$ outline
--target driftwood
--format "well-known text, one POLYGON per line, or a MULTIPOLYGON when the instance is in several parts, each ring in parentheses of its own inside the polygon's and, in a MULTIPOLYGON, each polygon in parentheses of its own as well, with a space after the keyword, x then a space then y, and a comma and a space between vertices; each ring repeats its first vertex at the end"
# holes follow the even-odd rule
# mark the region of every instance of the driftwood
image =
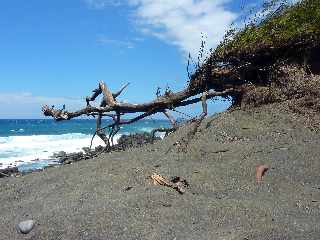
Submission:
POLYGON ((175 177, 170 180, 167 179, 159 174, 153 173, 152 175, 147 178, 150 178, 152 180, 154 185, 159 185, 169 187, 175 189, 178 193, 182 194, 185 193, 185 188, 189 186, 189 183, 184 179, 180 177, 175 177))
POLYGON ((134 104, 119 102, 117 102, 115 98, 116 94, 112 94, 108 89, 105 83, 100 82, 99 86, 100 86, 99 90, 94 90, 94 94, 89 98, 87 98, 87 106, 79 111, 73 112, 69 112, 64 110, 49 108, 47 105, 43 106, 42 110, 45 116, 52 116, 56 121, 69 120, 83 115, 94 116, 97 120, 96 131, 94 135, 98 135, 106 144, 108 146, 112 145, 112 140, 115 135, 120 129, 120 125, 130 124, 156 113, 162 112, 170 121, 173 127, 172 129, 158 129, 158 131, 163 131, 167 132, 174 131, 177 127, 175 119, 169 114, 168 109, 173 109, 177 107, 185 106, 202 101, 203 112, 200 117, 202 120, 207 114, 207 106, 206 101, 207 99, 219 96, 224 96, 235 91, 233 88, 220 92, 211 91, 203 93, 203 96, 198 98, 188 99, 188 98, 196 94, 186 90, 167 96, 163 96, 149 103, 138 104, 134 104), (99 107, 90 106, 90 101, 94 100, 103 92, 104 97, 99 107), (121 120, 121 116, 127 113, 137 113, 142 111, 142 114, 134 118, 126 120, 121 120), (103 117, 110 117, 113 119, 113 123, 103 128, 101 126, 101 121, 103 117), (111 129, 109 135, 106 135, 103 130, 107 129, 111 129), (114 114, 105 114, 112 112, 114 114))
MULTIPOLYGON (((163 113, 172 125, 172 128, 166 129, 155 129, 152 134, 155 134, 155 131, 169 133, 175 131, 178 127, 176 121, 171 115, 169 111, 171 110, 175 111, 175 108, 185 106, 199 102, 201 102, 203 111, 201 115, 197 118, 200 122, 207 114, 207 99, 221 96, 225 97, 237 94, 240 90, 238 80, 238 76, 234 68, 230 68, 223 66, 215 69, 212 65, 202 68, 206 71, 199 70, 195 72, 187 88, 181 91, 175 93, 168 91, 163 95, 158 95, 153 101, 137 104, 122 102, 117 99, 129 84, 125 84, 120 90, 114 93, 110 91, 107 85, 102 81, 100 81, 98 88, 93 91, 92 95, 86 98, 86 107, 74 112, 67 111, 64 109, 56 109, 45 105, 42 109, 44 115, 52 117, 57 121, 69 120, 84 115, 96 117, 96 131, 93 136, 99 136, 104 142, 108 149, 113 143, 113 138, 120 129, 120 126, 133 123, 156 113, 163 113), (113 122, 107 126, 101 127, 102 117, 107 117, 111 118, 113 122), (104 96, 99 106, 94 106, 90 103, 94 101, 100 95, 104 96), (140 115, 130 119, 122 119, 122 116, 131 113, 139 113, 140 115), (203 96, 197 97, 198 93, 203 96), (109 130, 108 134, 104 130, 109 130)), ((207 64, 211 64, 209 60, 207 64)))

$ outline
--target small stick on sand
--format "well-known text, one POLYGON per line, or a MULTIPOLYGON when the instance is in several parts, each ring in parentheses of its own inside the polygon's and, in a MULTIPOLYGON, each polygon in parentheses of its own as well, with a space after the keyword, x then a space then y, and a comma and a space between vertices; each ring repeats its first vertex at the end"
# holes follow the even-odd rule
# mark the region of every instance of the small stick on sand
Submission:
POLYGON ((181 194, 182 194, 186 191, 185 190, 184 188, 189 186, 189 185, 186 180, 183 179, 179 177, 175 177, 172 181, 167 180, 167 179, 160 175, 155 173, 152 174, 152 175, 147 178, 149 178, 153 180, 154 185, 160 185, 172 188, 179 192, 181 194))

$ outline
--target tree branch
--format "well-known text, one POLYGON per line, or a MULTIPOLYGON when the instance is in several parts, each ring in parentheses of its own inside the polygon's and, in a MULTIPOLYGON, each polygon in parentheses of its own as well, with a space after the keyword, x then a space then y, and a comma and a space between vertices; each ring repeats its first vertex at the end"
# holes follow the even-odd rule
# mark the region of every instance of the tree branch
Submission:
MULTIPOLYGON (((99 86, 104 96, 104 101, 107 106, 114 107, 116 104, 116 102, 114 98, 112 93, 110 91, 106 85, 103 81, 100 81, 99 86)), ((102 106, 104 105, 102 104, 101 104, 102 106)))
POLYGON ((112 94, 114 99, 115 99, 119 96, 120 96, 122 92, 123 92, 125 88, 127 88, 130 83, 125 84, 118 92, 117 92, 113 94, 112 94))
POLYGON ((199 71, 193 76, 188 87, 181 91, 175 93, 169 92, 163 96, 159 96, 152 101, 138 104, 119 102, 116 100, 123 92, 130 83, 123 85, 120 90, 115 93, 112 93, 104 82, 100 81, 97 89, 93 90, 93 94, 86 98, 86 107, 77 111, 73 112, 66 111, 65 109, 59 109, 49 108, 46 104, 42 109, 44 115, 53 117, 57 121, 69 120, 80 116, 85 115, 97 117, 97 122, 96 131, 93 136, 91 143, 91 146, 94 136, 98 135, 108 147, 113 143, 113 138, 120 128, 120 125, 130 124, 152 115, 161 111, 169 120, 174 128, 170 129, 161 129, 159 131, 170 132, 177 128, 176 120, 171 116, 168 110, 175 110, 175 108, 190 105, 201 101, 203 110, 203 111, 199 118, 202 119, 207 115, 207 99, 219 96, 225 96, 232 95, 240 91, 233 79, 235 74, 224 65, 223 68, 219 70, 215 70, 207 79, 203 79, 204 75, 199 71), (113 118, 113 123, 112 123, 105 127, 101 127, 102 118, 105 116, 113 118), (138 116, 128 120, 121 120, 121 116, 129 113, 142 113, 138 116), (95 101, 97 97, 103 93, 103 99, 99 107, 91 106, 90 102, 95 101), (230 76, 229 80, 223 85, 221 82, 221 78, 225 79, 226 75, 230 76), (207 89, 221 89, 221 91, 207 91, 207 89), (200 93, 202 93, 201 97, 191 98, 200 93), (107 136, 104 132, 105 129, 109 129, 109 133, 107 136))

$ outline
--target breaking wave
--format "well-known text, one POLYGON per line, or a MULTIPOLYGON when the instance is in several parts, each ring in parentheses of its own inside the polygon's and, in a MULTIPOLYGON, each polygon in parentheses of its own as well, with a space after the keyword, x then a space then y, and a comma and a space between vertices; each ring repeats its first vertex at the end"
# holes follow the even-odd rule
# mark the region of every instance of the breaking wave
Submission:
MULTIPOLYGON (((82 148, 90 146, 92 135, 90 135, 79 133, 68 133, 70 134, 50 135, 42 135, 22 136, 18 136, 0 137, 0 169, 17 166, 27 163, 33 163, 37 161, 46 161, 52 159, 52 155, 57 152, 61 151, 65 151, 67 153, 78 152, 82 151, 82 148)), ((100 138, 96 137, 93 142, 93 147, 104 144, 100 138)), ((115 144, 121 135, 117 135, 114 139, 115 144)))

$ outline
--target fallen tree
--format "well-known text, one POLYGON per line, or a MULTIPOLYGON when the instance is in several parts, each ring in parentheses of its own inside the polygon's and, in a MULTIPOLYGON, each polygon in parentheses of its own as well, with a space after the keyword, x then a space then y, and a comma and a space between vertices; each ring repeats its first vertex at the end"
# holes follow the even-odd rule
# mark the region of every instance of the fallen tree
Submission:
POLYGON ((191 88, 189 87, 182 91, 174 93, 171 92, 159 97, 152 101, 140 104, 126 103, 117 101, 117 99, 128 85, 128 83, 116 93, 112 93, 104 82, 101 81, 97 89, 93 90, 92 96, 86 98, 87 106, 78 111, 70 112, 63 109, 56 109, 47 105, 43 106, 42 110, 45 116, 51 116, 57 121, 69 120, 84 115, 96 117, 96 131, 94 135, 98 135, 105 143, 108 146, 112 145, 115 134, 120 130, 120 126, 133 123, 137 121, 157 113, 163 113, 168 118, 172 125, 172 128, 168 129, 158 129, 158 131, 168 132, 173 131, 178 127, 176 121, 170 113, 170 110, 174 110, 175 108, 185 106, 199 102, 202 102, 203 113, 198 118, 198 120, 202 120, 207 114, 207 100, 214 97, 232 95, 239 90, 235 88, 229 88, 219 92, 199 86, 191 88), (101 127, 102 117, 108 117, 112 119, 112 123, 105 127, 101 127), (95 101, 97 97, 102 94, 103 96, 102 101, 98 107, 91 105, 91 102, 95 101), (122 119, 122 117, 129 113, 140 113, 140 115, 130 119, 122 119), (109 129, 109 134, 105 134, 104 129, 109 129), (197 95, 202 93, 202 97, 192 97, 197 95))
MULTIPOLYGON (((202 103, 202 114, 193 120, 200 122, 207 114, 207 100, 218 96, 231 98, 234 105, 240 105, 243 98, 254 87, 268 89, 274 85, 273 81, 278 77, 273 76, 280 65, 296 64, 306 69, 310 67, 312 71, 317 72, 320 67, 315 63, 319 63, 320 41, 319 21, 320 17, 320 6, 317 0, 304 0, 292 6, 282 5, 257 24, 253 23, 249 24, 231 38, 225 39, 200 66, 198 62, 195 72, 189 76, 189 83, 184 90, 177 92, 166 91, 164 95, 159 95, 152 101, 139 104, 121 102, 117 99, 129 84, 124 85, 119 91, 113 93, 103 81, 100 82, 98 88, 94 90, 92 95, 86 98, 86 107, 77 111, 72 112, 52 107, 44 106, 42 110, 45 116, 53 117, 56 121, 69 120, 83 115, 92 116, 97 120, 95 135, 99 136, 105 143, 107 147, 112 145, 115 134, 120 130, 120 126, 133 123, 157 113, 162 113, 168 118, 172 125, 171 129, 158 129, 154 130, 168 133, 177 129, 177 123, 169 112, 176 108, 200 102, 202 103), (105 127, 101 127, 102 117, 108 117, 112 119, 112 123, 105 127), (90 105, 100 95, 104 96, 99 106, 90 105), (141 114, 131 119, 122 117, 134 113, 141 114), (107 128, 108 134, 104 133, 107 128)), ((269 97, 271 91, 265 91, 269 97)))

